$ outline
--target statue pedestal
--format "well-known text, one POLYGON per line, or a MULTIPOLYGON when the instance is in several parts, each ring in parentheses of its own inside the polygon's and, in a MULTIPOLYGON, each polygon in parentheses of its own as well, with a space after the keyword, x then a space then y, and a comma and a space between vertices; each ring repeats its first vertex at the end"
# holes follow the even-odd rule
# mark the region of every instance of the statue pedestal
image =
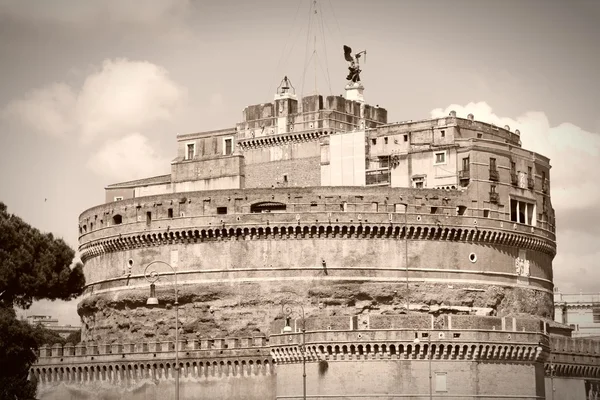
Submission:
POLYGON ((347 84, 345 88, 346 92, 346 99, 349 100, 360 102, 365 102, 363 94, 364 88, 364 87, 360 82, 352 83, 352 82, 347 84))

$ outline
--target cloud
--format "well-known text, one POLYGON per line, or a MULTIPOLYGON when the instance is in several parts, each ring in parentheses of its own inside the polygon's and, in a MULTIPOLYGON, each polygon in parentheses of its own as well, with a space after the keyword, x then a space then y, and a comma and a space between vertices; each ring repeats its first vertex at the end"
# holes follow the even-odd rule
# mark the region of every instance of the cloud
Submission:
POLYGON ((77 101, 76 96, 71 87, 65 84, 57 84, 49 85, 43 88, 32 90, 22 99, 14 101, 8 104, 0 114, 1 118, 19 120, 34 130, 45 133, 51 136, 60 137, 65 136, 75 129, 75 122, 71 114, 77 101))
POLYGON ((126 59, 107 60, 84 80, 81 88, 76 89, 64 83, 56 83, 34 90, 23 98, 9 103, 1 114, 5 117, 15 119, 39 132, 53 136, 79 135, 83 142, 88 143, 100 136, 104 138, 119 137, 132 132, 139 131, 160 121, 171 121, 177 112, 182 109, 187 97, 186 90, 171 80, 166 69, 145 61, 130 61, 126 59))
POLYGON ((515 118, 497 116, 486 102, 468 103, 464 106, 455 104, 431 111, 431 117, 447 116, 454 109, 459 117, 465 117, 470 113, 474 114, 475 119, 501 126, 509 125, 511 130, 520 129, 523 148, 536 152, 550 158, 552 168, 550 172, 550 181, 552 205, 556 212, 558 253, 554 261, 555 283, 564 290, 578 291, 580 290, 597 291, 597 284, 600 280, 600 272, 596 267, 599 254, 596 243, 597 226, 600 222, 600 214, 594 211, 600 201, 600 191, 596 179, 597 164, 600 159, 600 134, 586 131, 572 123, 566 122, 552 127, 545 113, 538 111, 529 111, 515 118), (576 274, 571 268, 575 263, 579 269, 576 274))
POLYGON ((168 173, 169 164, 168 159, 156 153, 155 148, 151 145, 146 137, 138 133, 133 133, 117 140, 109 141, 102 146, 99 151, 92 156, 87 163, 87 167, 100 176, 108 178, 114 181, 125 181, 159 175, 168 173))

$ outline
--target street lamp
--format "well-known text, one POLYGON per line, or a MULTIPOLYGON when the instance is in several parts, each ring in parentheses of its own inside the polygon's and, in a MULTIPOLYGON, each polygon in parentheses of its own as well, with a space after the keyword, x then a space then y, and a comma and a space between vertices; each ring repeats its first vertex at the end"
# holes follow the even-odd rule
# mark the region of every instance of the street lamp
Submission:
MULTIPOLYGON (((302 356, 303 372, 303 400, 306 400, 306 338, 306 328, 305 313, 302 304, 295 304, 300 308, 302 317, 302 345, 300 348, 302 356)), ((282 312, 284 316, 285 320, 285 326, 282 331, 285 333, 290 333, 293 331, 290 325, 290 321, 293 310, 292 305, 287 303, 282 303, 282 312)))
POLYGON ((153 261, 146 266, 144 273, 145 278, 150 282, 150 296, 147 300, 146 304, 150 306, 158 305, 159 303, 158 299, 156 296, 156 291, 155 282, 159 279, 160 275, 153 268, 150 272, 149 269, 153 264, 158 264, 158 263, 166 265, 173 271, 174 277, 175 301, 174 303, 176 315, 175 326, 175 367, 176 375, 175 396, 175 400, 179 400, 179 366, 178 349, 179 345, 178 338, 178 307, 179 305, 178 300, 177 277, 176 269, 169 264, 163 261, 157 260, 158 261, 153 261))
MULTIPOLYGON (((432 399, 432 357, 433 355, 431 349, 431 332, 429 332, 427 336, 428 338, 428 344, 427 353, 429 372, 429 396, 430 400, 432 399)), ((420 340, 416 337, 413 342, 415 344, 419 344, 420 340)))

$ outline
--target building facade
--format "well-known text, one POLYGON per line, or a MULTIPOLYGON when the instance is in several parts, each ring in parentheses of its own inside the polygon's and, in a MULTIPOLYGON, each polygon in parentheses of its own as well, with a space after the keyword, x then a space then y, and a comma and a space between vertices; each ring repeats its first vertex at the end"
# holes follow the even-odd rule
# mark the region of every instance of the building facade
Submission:
POLYGON ((241 122, 227 129, 177 136, 178 152, 167 175, 107 186, 106 202, 84 211, 79 218, 80 250, 88 286, 78 308, 83 323, 81 344, 44 348, 31 376, 38 380, 42 398, 171 398, 177 374, 174 350, 178 348, 181 398, 229 399, 358 398, 450 398, 581 399, 596 393, 600 376, 600 344, 592 340, 571 338, 569 328, 554 321, 552 261, 556 253, 555 222, 550 196, 550 166, 548 158, 521 147, 520 131, 476 121, 473 115, 389 123, 386 109, 365 103, 361 83, 348 83, 345 96, 297 96, 286 77, 271 102, 245 107, 241 122), (153 260, 169 264, 177 274, 179 342, 175 344, 174 273, 165 267, 156 286, 159 307, 146 306, 149 288, 144 272, 153 260), (291 315, 283 305, 292 302, 291 315))
POLYGON ((55 332, 66 340, 70 334, 81 331, 81 326, 59 325, 58 320, 53 318, 47 315, 30 315, 26 317, 26 321, 31 325, 41 325, 47 329, 55 332))
POLYGON ((592 294, 588 293, 570 294, 555 291, 554 297, 555 311, 555 321, 568 326, 573 329, 572 337, 592 337, 600 339, 600 293, 592 294))

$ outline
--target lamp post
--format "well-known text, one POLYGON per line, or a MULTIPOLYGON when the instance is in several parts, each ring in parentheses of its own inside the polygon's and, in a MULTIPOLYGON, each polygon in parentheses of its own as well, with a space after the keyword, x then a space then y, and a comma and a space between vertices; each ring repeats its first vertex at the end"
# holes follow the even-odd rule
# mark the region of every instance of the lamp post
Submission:
MULTIPOLYGON (((430 400, 432 399, 432 357, 433 355, 431 349, 431 330, 428 334, 428 341, 427 356, 428 360, 429 378, 429 396, 430 400)), ((420 343, 420 341, 418 338, 414 339, 413 343, 418 344, 420 343)))
MULTIPOLYGON (((302 345, 300 348, 302 356, 303 372, 303 400, 306 400, 306 339, 306 332, 305 313, 302 304, 298 303, 296 305, 300 308, 302 317, 302 345)), ((282 332, 289 333, 293 331, 289 323, 290 318, 293 313, 293 309, 291 304, 287 303, 282 303, 282 312, 284 316, 285 320, 285 326, 282 332)))
POLYGON ((159 303, 158 299, 156 296, 155 282, 159 279, 160 275, 153 269, 149 271, 150 267, 155 264, 163 264, 168 266, 173 271, 174 277, 175 301, 174 303, 176 315, 175 326, 175 369, 176 373, 175 396, 175 400, 179 400, 179 366, 178 349, 179 345, 178 340, 178 305, 179 307, 178 299, 177 276, 176 269, 164 261, 156 260, 147 265, 144 271, 144 276, 150 283, 150 296, 147 300, 146 305, 158 305, 159 303))
POLYGON ((406 291, 406 313, 409 314, 409 281, 408 258, 408 234, 407 215, 408 203, 398 203, 404 205, 404 214, 405 236, 405 241, 404 239, 405 247, 405 259, 406 291))

